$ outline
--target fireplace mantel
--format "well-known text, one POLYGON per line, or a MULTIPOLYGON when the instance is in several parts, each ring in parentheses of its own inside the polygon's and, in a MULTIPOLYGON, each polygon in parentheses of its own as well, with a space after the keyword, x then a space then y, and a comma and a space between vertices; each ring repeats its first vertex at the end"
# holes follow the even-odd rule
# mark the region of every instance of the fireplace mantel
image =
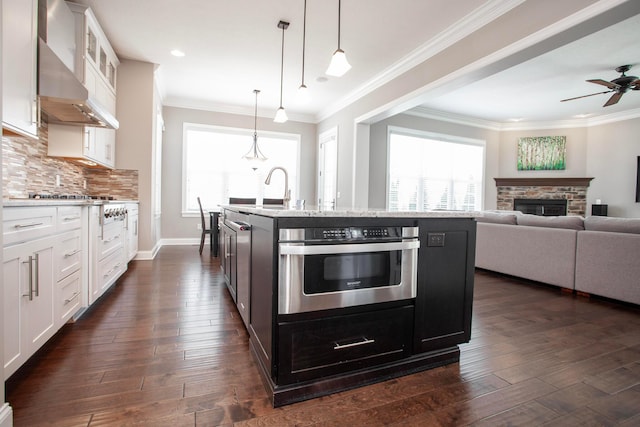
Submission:
POLYGON ((497 187, 510 186, 524 186, 522 187, 531 186, 579 186, 588 187, 593 177, 589 178, 566 178, 562 177, 556 178, 538 178, 530 177, 528 178, 494 178, 497 187))

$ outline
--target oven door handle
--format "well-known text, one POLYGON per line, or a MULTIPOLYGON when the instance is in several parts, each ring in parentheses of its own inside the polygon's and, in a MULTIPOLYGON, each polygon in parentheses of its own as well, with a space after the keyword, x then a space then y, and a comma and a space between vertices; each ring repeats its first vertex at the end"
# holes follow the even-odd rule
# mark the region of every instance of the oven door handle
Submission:
POLYGON ((324 245, 306 245, 280 243, 280 255, 310 255, 333 254, 360 253, 393 251, 400 250, 407 250, 418 249, 421 243, 417 240, 407 240, 409 241, 378 243, 348 244, 324 245))

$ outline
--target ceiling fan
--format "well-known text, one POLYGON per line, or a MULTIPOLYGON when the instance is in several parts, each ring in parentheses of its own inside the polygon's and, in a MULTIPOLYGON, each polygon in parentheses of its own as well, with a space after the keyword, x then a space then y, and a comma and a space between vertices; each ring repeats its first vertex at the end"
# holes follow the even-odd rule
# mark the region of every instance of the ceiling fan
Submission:
POLYGON ((588 82, 606 86, 611 90, 561 100, 561 102, 573 100, 596 95, 615 92, 602 107, 606 107, 618 103, 623 94, 630 90, 640 90, 640 79, 636 76, 628 76, 624 74, 631 68, 631 65, 623 65, 616 68, 615 70, 621 74, 621 76, 610 81, 598 79, 585 80, 588 82))

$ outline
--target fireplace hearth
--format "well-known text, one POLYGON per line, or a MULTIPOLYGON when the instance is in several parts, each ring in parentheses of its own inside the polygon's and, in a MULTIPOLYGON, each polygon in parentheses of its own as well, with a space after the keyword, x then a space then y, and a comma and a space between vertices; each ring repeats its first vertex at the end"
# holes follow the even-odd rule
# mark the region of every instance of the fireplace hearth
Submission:
POLYGON ((531 214, 543 216, 565 216, 567 213, 567 199, 514 199, 514 204, 513 209, 527 214, 531 214))

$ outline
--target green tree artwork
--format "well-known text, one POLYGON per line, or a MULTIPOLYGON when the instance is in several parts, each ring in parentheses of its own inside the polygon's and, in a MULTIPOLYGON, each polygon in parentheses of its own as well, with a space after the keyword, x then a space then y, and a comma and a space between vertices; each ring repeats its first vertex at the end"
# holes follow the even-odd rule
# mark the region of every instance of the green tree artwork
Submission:
POLYGON ((518 139, 518 145, 517 170, 566 170, 566 136, 547 136, 545 137, 524 137, 518 139))

